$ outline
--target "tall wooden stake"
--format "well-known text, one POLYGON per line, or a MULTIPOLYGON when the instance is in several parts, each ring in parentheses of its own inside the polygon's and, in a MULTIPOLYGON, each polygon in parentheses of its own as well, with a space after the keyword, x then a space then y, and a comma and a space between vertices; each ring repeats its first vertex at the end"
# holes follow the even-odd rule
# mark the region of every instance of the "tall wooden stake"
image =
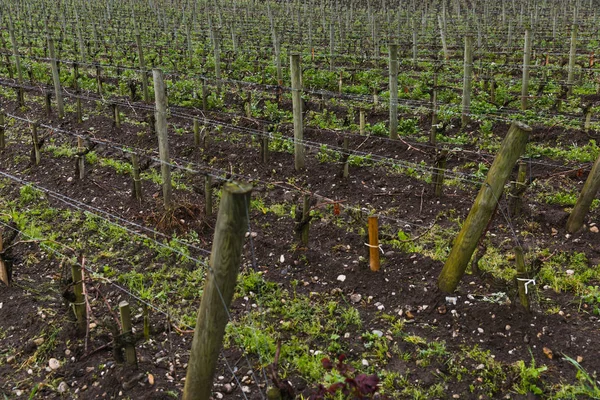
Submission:
POLYGON ((48 42, 49 54, 51 63, 52 75, 54 85, 56 101, 57 105, 58 117, 63 118, 64 116, 64 105, 63 101, 62 92, 58 67, 57 61, 55 55, 55 51, 53 39, 50 37, 48 37, 48 42))
POLYGON ((208 400, 211 395, 214 373, 216 369, 216 364, 220 351, 225 328, 229 318, 228 309, 232 299, 236 284, 237 276, 241 261, 241 255, 244 237, 248 227, 248 211, 252 186, 248 184, 225 183, 223 187, 223 194, 219 208, 210 260, 210 267, 198 313, 186 376, 183 396, 184 400, 198 399, 203 400, 208 400))
POLYGON ((577 232, 582 227, 586 215, 600 187, 600 157, 598 157, 595 162, 587 178, 578 198, 577 202, 570 215, 567 224, 567 230, 571 233, 577 232))
POLYGON ((142 83, 142 89, 145 103, 150 101, 148 83, 148 77, 145 64, 144 55, 141 39, 141 37, 138 33, 136 36, 136 41, 138 52, 139 65, 142 83))
POLYGON ((379 271, 380 267, 379 251, 378 230, 378 216, 369 216, 368 219, 369 247, 369 251, 370 267, 371 271, 379 271))
POLYGON ((85 331, 87 322, 86 315, 86 308, 83 295, 83 286, 81 266, 74 264, 71 267, 72 279, 74 291, 75 298, 75 302, 73 304, 74 312, 77 319, 78 325, 81 331, 85 331))
POLYGON ((464 63, 463 91, 462 102, 462 118, 461 120, 463 129, 470 122, 470 112, 471 96, 472 82, 473 60, 473 36, 465 36, 464 63))
POLYGON ((130 306, 127 301, 123 301, 119 303, 120 317, 121 317, 122 333, 127 336, 126 343, 124 346, 125 354, 125 359, 126 363, 130 366, 137 367, 137 360, 135 346, 133 338, 130 306))
POLYGON ((524 46, 523 65, 522 87, 521 100, 521 110, 527 110, 529 91, 529 74, 531 55, 531 45, 532 47, 531 33, 528 29, 525 32, 525 41, 524 46))
POLYGON ((482 234, 487 226, 493 214, 506 182, 516 162, 525 149, 531 128, 515 121, 511 126, 492 165, 473 205, 456 239, 455 243, 438 279, 438 286, 442 292, 450 293, 454 291, 463 275, 482 234))
POLYGON ((577 42, 578 27, 577 23, 572 25, 571 38, 569 57, 567 82, 568 88, 568 96, 572 95, 574 80, 574 70, 576 58, 577 42))
POLYGON ((171 208, 172 204, 172 194, 171 171, 169 153, 167 122, 167 106, 166 91, 162 71, 158 69, 153 69, 153 74, 155 98, 156 105, 155 120, 156 131, 158 138, 159 150, 159 154, 161 162, 161 168, 163 195, 163 199, 165 208, 171 208))
POLYGON ((519 246, 515 248, 515 252, 517 275, 517 285, 520 302, 523 307, 529 312, 530 307, 528 295, 528 286, 527 284, 529 279, 524 259, 523 249, 519 246))
POLYGON ((136 200, 141 201, 143 196, 142 192, 140 172, 139 156, 135 153, 131 153, 132 170, 133 188, 132 195, 136 200))
POLYGON ((303 141, 303 134, 302 103, 301 94, 302 88, 301 79, 300 56, 299 54, 293 54, 290 56, 291 68, 292 90, 293 122, 295 149, 294 148, 295 160, 295 167, 296 171, 305 168, 305 151, 303 141))
POLYGON ((389 91, 390 95, 389 100, 389 135, 390 139, 398 139, 398 67, 399 69, 398 60, 398 45, 394 44, 390 44, 389 49, 389 91))

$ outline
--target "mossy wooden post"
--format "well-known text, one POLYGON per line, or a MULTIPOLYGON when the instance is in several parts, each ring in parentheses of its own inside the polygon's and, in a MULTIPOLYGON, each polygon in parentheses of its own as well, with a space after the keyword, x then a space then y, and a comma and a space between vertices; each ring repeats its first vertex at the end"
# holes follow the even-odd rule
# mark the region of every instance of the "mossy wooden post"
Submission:
POLYGON ((72 280, 74 292, 74 297, 73 310, 76 317, 78 326, 81 331, 85 331, 87 322, 86 315, 86 310, 85 303, 83 295, 83 278, 82 271, 80 265, 75 263, 71 267, 72 280))
POLYGON ((261 147, 260 152, 261 158, 261 162, 266 164, 268 162, 269 156, 269 134, 265 133, 261 138, 260 141, 260 145, 261 147))
POLYGON ((36 121, 30 124, 31 129, 32 143, 32 153, 31 162, 35 165, 39 165, 41 161, 41 154, 39 146, 39 142, 37 129, 40 123, 36 121))
POLYGON ((568 96, 572 95, 573 88, 574 82, 574 70, 576 59, 577 41, 578 25, 573 23, 571 31, 571 37, 569 57, 568 68, 568 75, 567 80, 568 90, 567 94, 568 96))
POLYGON ((330 71, 333 71, 335 67, 335 62, 334 58, 335 54, 335 34, 334 25, 333 21, 330 21, 330 41, 329 45, 330 49, 330 71))
POLYGON ((161 162, 161 170, 163 194, 163 199, 165 208, 171 208, 172 204, 172 194, 171 171, 169 153, 167 122, 167 102, 165 86, 162 71, 158 69, 153 69, 153 77, 156 107, 155 116, 155 124, 159 147, 159 155, 161 162))
POLYGON ((306 193, 303 197, 302 219, 301 224, 302 224, 301 233, 301 244, 306 247, 308 245, 310 225, 310 195, 306 193))
POLYGON ((342 178, 345 178, 344 179, 349 177, 349 159, 350 155, 349 148, 349 139, 348 135, 345 135, 343 139, 343 163, 342 178))
POLYGON ((79 179, 82 180, 85 178, 85 156, 84 151, 83 140, 81 137, 77 137, 77 147, 78 159, 77 161, 78 163, 79 179))
POLYGON ((18 101, 20 108, 25 106, 24 96, 23 81, 23 74, 20 60, 20 56, 17 42, 15 36, 13 23, 11 15, 9 13, 9 33, 16 67, 19 86, 17 89, 17 93, 18 101))
POLYGON ((418 48, 417 44, 418 34, 416 27, 415 20, 413 19, 411 20, 412 24, 412 51, 413 65, 416 66, 417 62, 418 48))
POLYGON ((140 34, 136 34, 136 41, 138 53, 138 59, 139 65, 142 84, 142 88, 143 96, 145 103, 150 101, 149 93, 148 76, 146 70, 144 55, 140 34))
POLYGON ((79 80, 79 70, 78 63, 73 63, 73 85, 76 96, 76 117, 78 123, 82 123, 82 107, 80 95, 79 80))
POLYGON ((446 166, 447 160, 448 150, 444 149, 439 152, 435 162, 433 181, 434 185, 434 193, 437 198, 441 197, 443 190, 443 186, 446 166))
POLYGON ((119 306, 120 316, 122 328, 122 333, 125 337, 124 354, 126 363, 131 367, 137 368, 137 360, 135 346, 133 337, 131 315, 130 304, 126 301, 120 301, 119 306))
POLYGON ((60 78, 57 61, 55 55, 55 51, 53 39, 49 35, 47 39, 48 41, 49 54, 51 65, 52 75, 54 87, 57 106, 57 110, 59 118, 64 118, 64 105, 60 80, 60 78))
POLYGON ((305 168, 305 151, 303 141, 303 135, 304 131, 303 127, 302 110, 302 103, 301 94, 302 88, 301 81, 300 54, 292 54, 290 57, 291 68, 292 94, 293 117, 294 139, 295 146, 294 150, 295 160, 295 167, 296 171, 300 170, 305 168))
POLYGON ((2 150, 6 148, 5 129, 5 115, 4 110, 0 109, 0 150, 2 150))
POLYGON ((207 173, 204 177, 204 213, 207 215, 212 215, 213 211, 213 203, 212 198, 213 200, 212 177, 207 173))
MULTIPOLYGON (((10 282, 11 278, 9 271, 5 262, 1 255, 0 256, 0 281, 4 282, 7 286, 10 286, 10 282)), ((0 252, 1 254, 4 250, 3 245, 3 236, 1 230, 0 232, 0 252)))
POLYGON ((140 168, 139 157, 137 153, 132 153, 131 156, 132 170, 132 174, 133 186, 132 195, 136 200, 141 201, 143 196, 142 192, 140 172, 140 168))
POLYGON ((52 95, 51 91, 47 90, 44 90, 44 109, 47 116, 51 116, 52 112, 52 108, 51 103, 52 99, 52 95))
POLYGON ((578 198, 577 202, 570 215, 567 224, 567 231, 571 233, 577 232, 583 225, 584 219, 600 187, 600 157, 598 157, 595 162, 587 178, 578 198))
POLYGON ((515 216, 520 215, 522 207, 522 197, 527 187, 526 183, 527 177, 527 165, 524 161, 520 161, 518 170, 517 179, 514 183, 510 195, 510 199, 509 203, 510 211, 510 215, 515 216))
POLYGON ((252 186, 248 184, 224 183, 223 188, 223 193, 219 208, 210 260, 210 267, 197 317, 186 376, 183 396, 183 400, 191 400, 195 399, 208 400, 211 395, 214 373, 216 369, 216 364, 222 345, 222 340, 227 322, 229 318, 227 310, 231 302, 236 284, 241 258, 244 236, 248 228, 248 210, 252 186))
POLYGON ((149 340, 150 336, 150 322, 149 311, 148 307, 145 303, 143 306, 143 332, 145 341, 149 340))
POLYGON ((366 126, 365 117, 365 111, 362 109, 360 109, 359 112, 359 131, 360 135, 365 135, 366 126))
POLYGON ((442 292, 450 293, 454 291, 463 275, 482 234, 487 226, 493 214, 506 183, 516 162, 525 149, 531 128, 521 123, 513 122, 492 165, 473 205, 456 239, 455 243, 438 279, 438 286, 442 292))
POLYGON ((464 49, 464 71, 463 82, 462 105, 462 115, 461 119, 462 127, 465 128, 470 120, 470 114, 471 96, 472 84, 473 62, 473 36, 465 36, 464 49))
POLYGON ((398 67, 399 69, 398 60, 398 44, 389 44, 389 94, 390 92, 389 101, 389 135, 390 139, 398 139, 398 67))
POLYGON ((528 311, 530 310, 530 304, 529 302, 527 285, 529 277, 527 271, 524 259, 523 249, 519 246, 514 249, 515 251, 515 255, 517 275, 517 286, 519 297, 520 302, 523 307, 528 311))
POLYGON ((203 111, 207 111, 208 107, 207 103, 208 93, 207 83, 207 79, 204 77, 202 80, 202 109, 203 111))
POLYGON ((221 76, 220 53, 220 35, 219 31, 215 28, 213 28, 213 45, 214 63, 215 73, 216 85, 217 89, 221 89, 221 76))
POLYGON ((120 128, 121 124, 120 114, 118 106, 118 104, 114 102, 113 101, 110 105, 112 113, 114 123, 115 127, 120 128))
POLYGON ((369 262, 371 271, 379 271, 380 267, 379 251, 378 228, 378 216, 368 216, 368 229, 369 241, 368 245, 369 249, 369 262))
POLYGON ((441 16, 438 16, 438 23, 440 31, 442 46, 444 57, 445 60, 449 60, 449 54, 446 39, 445 29, 441 16))
POLYGON ((522 90, 521 95, 521 108, 523 111, 527 109, 528 104, 529 88, 529 73, 531 57, 531 45, 532 47, 531 33, 528 29, 525 32, 525 38, 523 60, 522 90))

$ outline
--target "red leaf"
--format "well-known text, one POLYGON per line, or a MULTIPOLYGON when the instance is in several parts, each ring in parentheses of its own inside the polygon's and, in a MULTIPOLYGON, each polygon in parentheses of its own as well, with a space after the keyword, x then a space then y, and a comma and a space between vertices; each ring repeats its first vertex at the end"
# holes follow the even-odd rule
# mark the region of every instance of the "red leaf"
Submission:
POLYGON ((323 358, 321 361, 323 368, 329 371, 333 368, 333 363, 327 358, 323 358))
POLYGON ((378 388, 379 378, 374 374, 372 375, 360 374, 355 377, 354 380, 358 389, 361 394, 372 394, 377 392, 378 388))

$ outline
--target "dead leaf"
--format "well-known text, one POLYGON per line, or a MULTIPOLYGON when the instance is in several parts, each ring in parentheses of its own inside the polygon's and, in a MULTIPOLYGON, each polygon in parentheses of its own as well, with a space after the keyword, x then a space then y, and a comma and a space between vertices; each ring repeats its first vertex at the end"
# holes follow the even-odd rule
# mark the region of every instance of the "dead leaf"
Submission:
POLYGON ((553 351, 546 347, 543 348, 543 352, 549 359, 553 359, 553 351))

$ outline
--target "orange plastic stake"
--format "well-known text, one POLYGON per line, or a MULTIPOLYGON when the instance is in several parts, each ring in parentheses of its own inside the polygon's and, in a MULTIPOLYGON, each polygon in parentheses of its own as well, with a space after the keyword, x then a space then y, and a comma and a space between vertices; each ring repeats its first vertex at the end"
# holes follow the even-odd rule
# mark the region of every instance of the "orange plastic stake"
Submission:
POLYGON ((380 267, 379 251, 378 234, 378 216, 370 216, 368 219, 369 246, 370 264, 370 269, 373 271, 379 271, 380 267))

